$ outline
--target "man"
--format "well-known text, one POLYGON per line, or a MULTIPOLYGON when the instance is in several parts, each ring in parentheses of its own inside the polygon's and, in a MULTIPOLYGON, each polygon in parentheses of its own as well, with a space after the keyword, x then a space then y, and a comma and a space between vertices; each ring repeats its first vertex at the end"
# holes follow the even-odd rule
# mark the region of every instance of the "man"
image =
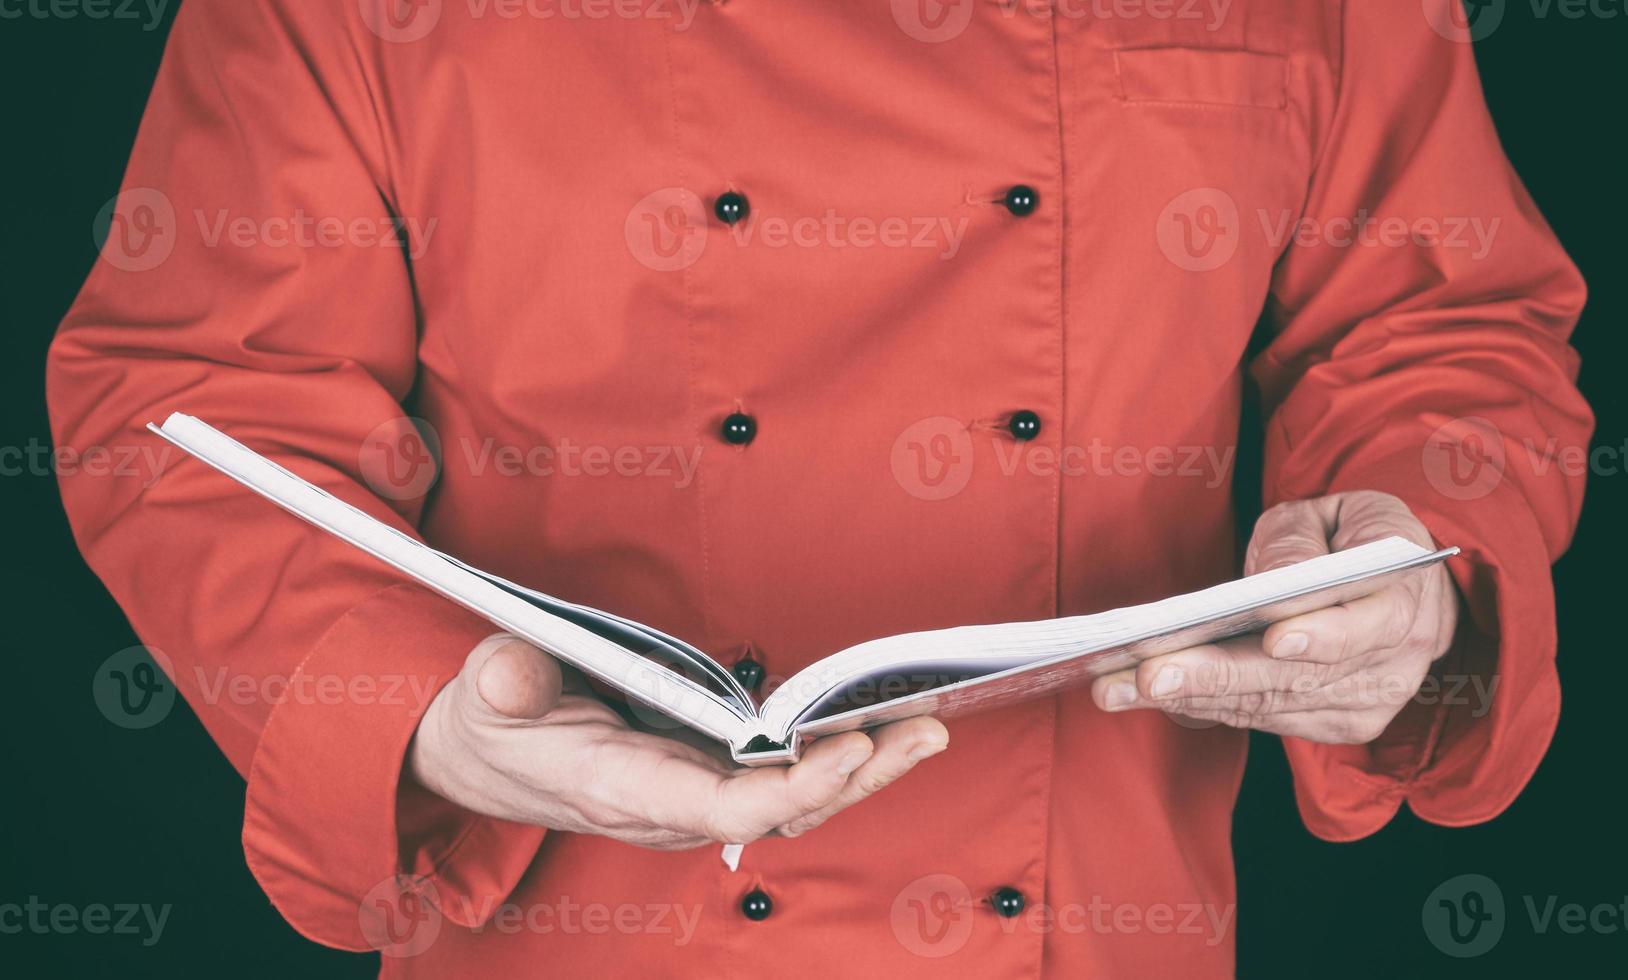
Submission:
POLYGON ((1591 426, 1567 340, 1584 287, 1501 156, 1452 0, 1248 0, 1205 10, 983 3, 545 5, 189 0, 180 11, 103 256, 53 348, 49 392, 60 445, 153 445, 141 424, 178 409, 201 417, 339 496, 469 561, 541 589, 638 618, 698 643, 760 689, 850 642, 906 630, 1081 613, 1191 590, 1237 574, 1230 475, 1245 384, 1257 386, 1266 415, 1265 513, 1246 549, 1250 572, 1392 534, 1463 548, 1452 564, 1360 602, 1272 625, 1260 638, 1172 654, 1084 689, 943 725, 928 719, 817 742, 795 768, 737 774, 651 717, 615 708, 546 658, 191 462, 171 458, 160 479, 69 477, 63 493, 83 550, 247 782, 244 847, 254 875, 297 931, 341 949, 382 949, 389 976, 545 973, 1211 976, 1231 972, 1235 918, 1229 823, 1250 727, 1284 735, 1306 826, 1331 841, 1374 833, 1403 805, 1443 825, 1488 820, 1514 798, 1542 756, 1559 710, 1549 566, 1574 529, 1582 481, 1533 461, 1525 446, 1585 443, 1591 426), (220 673, 286 681, 287 697, 221 699, 220 673), (749 843, 736 869, 719 859, 721 843, 749 843))

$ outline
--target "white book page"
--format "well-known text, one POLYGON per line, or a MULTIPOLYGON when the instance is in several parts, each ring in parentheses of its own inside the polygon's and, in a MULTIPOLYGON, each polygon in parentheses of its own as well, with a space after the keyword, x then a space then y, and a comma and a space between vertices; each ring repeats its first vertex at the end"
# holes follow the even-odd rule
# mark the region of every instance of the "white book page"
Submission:
MULTIPOLYGON (((1345 601, 1380 587, 1379 577, 1447 557, 1457 549, 1434 552, 1399 537, 1393 537, 1184 595, 1091 615, 1033 622, 959 627, 899 635, 859 644, 812 664, 780 686, 763 704, 761 734, 780 743, 796 728, 822 733, 821 712, 863 683, 873 684, 872 694, 886 693, 877 678, 906 678, 957 687, 976 686, 980 677, 1041 667, 1057 662, 1127 648, 1156 637, 1176 635, 1201 643, 1205 624, 1220 624, 1216 636, 1258 631, 1285 614, 1286 604, 1301 596, 1311 600, 1294 607, 1296 613, 1345 601)), ((922 701, 930 690, 900 697, 922 701)), ((877 709, 858 709, 868 720, 878 715, 877 709)))
POLYGON ((702 675, 724 691, 743 717, 756 717, 755 703, 733 674, 689 643, 645 624, 596 608, 566 601, 477 568, 439 550, 431 549, 436 554, 457 566, 507 591, 518 594, 545 611, 584 626, 599 635, 635 653, 647 647, 661 654, 664 663, 677 663, 686 667, 686 676, 702 675))
POLYGON ((148 425, 151 431, 297 516, 325 530, 394 567, 424 585, 647 706, 716 739, 733 744, 744 741, 751 727, 742 710, 708 689, 577 624, 550 613, 533 601, 503 588, 483 576, 315 486, 198 419, 176 412, 161 426, 148 425))

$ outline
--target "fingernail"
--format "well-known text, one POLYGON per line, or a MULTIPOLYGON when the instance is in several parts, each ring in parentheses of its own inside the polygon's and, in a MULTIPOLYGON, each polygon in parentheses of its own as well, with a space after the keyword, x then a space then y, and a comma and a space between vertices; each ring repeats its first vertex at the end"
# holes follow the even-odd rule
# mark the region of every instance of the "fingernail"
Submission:
POLYGON ((919 762, 942 751, 947 746, 943 743, 928 742, 915 746, 907 755, 908 760, 912 762, 919 762))
POLYGON ((863 749, 852 751, 842 758, 837 767, 838 774, 845 777, 849 775, 862 765, 870 757, 871 751, 863 749))
POLYGON ((1127 682, 1117 682, 1109 686, 1105 699, 1107 708, 1111 710, 1124 707, 1136 701, 1137 694, 1134 684, 1127 682))
POLYGON ((1294 632, 1283 637, 1272 649, 1272 656, 1277 659, 1284 659, 1297 657, 1305 653, 1309 646, 1309 639, 1306 634, 1299 632, 1294 632))
POLYGON ((1184 670, 1178 666, 1168 666, 1158 672, 1151 686, 1151 697, 1160 698, 1176 693, 1181 688, 1184 678, 1184 670))

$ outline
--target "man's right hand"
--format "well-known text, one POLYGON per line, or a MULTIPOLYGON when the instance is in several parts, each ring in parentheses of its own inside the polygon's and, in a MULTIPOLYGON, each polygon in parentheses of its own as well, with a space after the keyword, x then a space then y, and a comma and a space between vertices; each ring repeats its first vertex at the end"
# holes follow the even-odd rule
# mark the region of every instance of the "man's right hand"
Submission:
POLYGON ((894 781, 921 760, 946 748, 949 734, 937 719, 919 717, 883 726, 868 733, 853 732, 816 739, 794 766, 741 769, 692 745, 633 729, 616 711, 586 691, 564 690, 560 665, 545 653, 513 636, 499 633, 474 648, 458 676, 436 696, 421 721, 409 752, 407 773, 423 787, 476 813, 561 830, 602 835, 645 847, 680 850, 710 843, 746 843, 766 835, 797 836, 894 781))

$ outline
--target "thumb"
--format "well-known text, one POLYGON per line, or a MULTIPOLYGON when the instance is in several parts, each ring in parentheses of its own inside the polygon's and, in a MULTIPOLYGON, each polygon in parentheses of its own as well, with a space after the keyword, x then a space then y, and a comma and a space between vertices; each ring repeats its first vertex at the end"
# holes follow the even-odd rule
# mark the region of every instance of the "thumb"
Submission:
POLYGON ((1262 514, 1256 524, 1245 558, 1245 575, 1253 575, 1324 555, 1329 553, 1329 541, 1336 515, 1324 512, 1330 497, 1312 500, 1290 501, 1276 505, 1262 514))
POLYGON ((464 667, 473 708, 502 720, 526 721, 540 719, 553 709, 559 699, 562 685, 562 674, 557 661, 540 649, 506 632, 489 637, 472 651, 464 667))

